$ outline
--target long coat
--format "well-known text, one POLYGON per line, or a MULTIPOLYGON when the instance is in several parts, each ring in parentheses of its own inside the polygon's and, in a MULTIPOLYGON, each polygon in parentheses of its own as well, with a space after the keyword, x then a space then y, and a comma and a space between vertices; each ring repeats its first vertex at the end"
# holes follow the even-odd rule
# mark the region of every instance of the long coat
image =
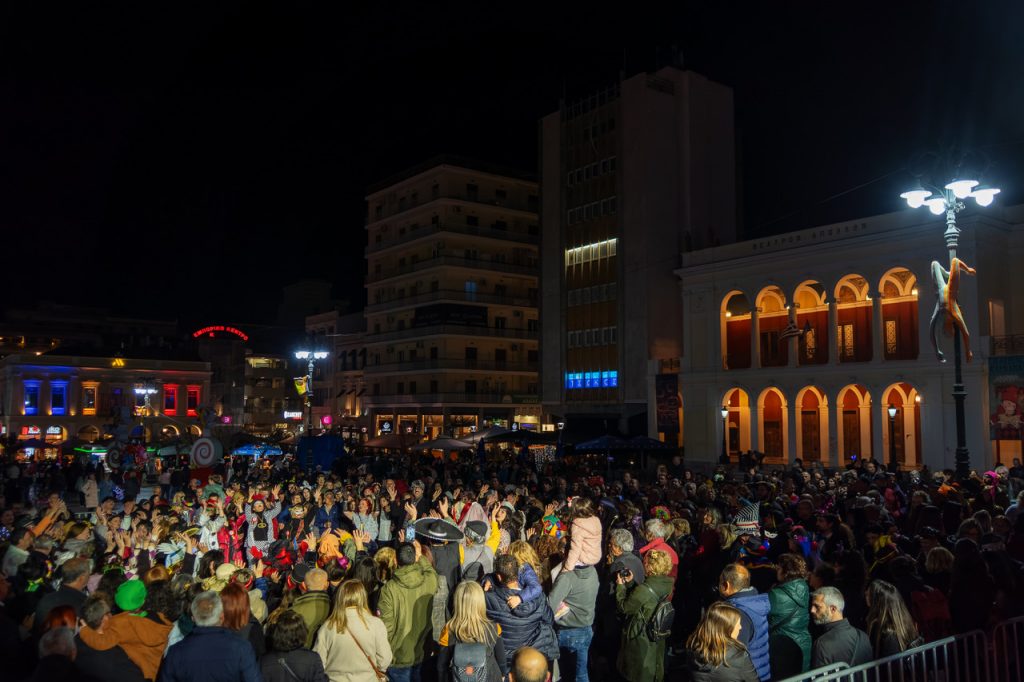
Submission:
POLYGON ((653 642, 647 637, 646 626, 658 603, 672 592, 674 581, 670 576, 653 576, 647 575, 643 585, 616 585, 616 597, 619 611, 625 618, 618 661, 618 672, 630 682, 661 682, 664 678, 665 639, 653 642))

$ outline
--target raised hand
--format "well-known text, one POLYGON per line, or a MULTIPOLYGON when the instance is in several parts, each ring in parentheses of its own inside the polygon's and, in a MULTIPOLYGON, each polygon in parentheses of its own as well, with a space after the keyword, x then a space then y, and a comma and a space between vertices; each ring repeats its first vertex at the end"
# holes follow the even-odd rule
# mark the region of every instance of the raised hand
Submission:
POLYGON ((415 521, 417 518, 417 510, 415 506, 410 502, 405 502, 404 508, 410 520, 415 521))
POLYGON ((257 578, 263 577, 265 569, 266 568, 261 559, 256 562, 256 563, 253 569, 254 576, 257 578))
POLYGON ((243 560, 240 558, 238 558, 233 562, 236 567, 240 569, 245 568, 245 564, 243 560))

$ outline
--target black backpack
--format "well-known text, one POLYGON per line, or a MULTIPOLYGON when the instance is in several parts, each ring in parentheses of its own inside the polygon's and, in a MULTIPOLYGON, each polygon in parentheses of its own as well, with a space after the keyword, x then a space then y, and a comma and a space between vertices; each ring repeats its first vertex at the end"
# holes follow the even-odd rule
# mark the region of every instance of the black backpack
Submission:
MULTIPOLYGON (((657 605, 645 624, 645 631, 647 636, 652 642, 656 642, 666 639, 670 636, 672 626, 675 616, 675 611, 673 606, 667 596, 663 599, 659 599, 657 605)), ((657 593, 645 583, 642 585, 648 590, 657 598, 657 593)))
POLYGON ((456 682, 486 682, 488 678, 488 670, 490 655, 490 647, 482 643, 476 642, 463 642, 456 639, 454 643, 451 664, 451 681, 456 682))

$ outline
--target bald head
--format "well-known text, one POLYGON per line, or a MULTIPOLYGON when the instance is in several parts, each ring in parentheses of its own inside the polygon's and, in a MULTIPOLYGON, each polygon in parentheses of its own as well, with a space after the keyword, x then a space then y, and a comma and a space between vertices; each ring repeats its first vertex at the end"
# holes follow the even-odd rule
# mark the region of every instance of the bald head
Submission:
POLYGON ((325 591, 328 586, 328 577, 327 572, 319 568, 315 568, 308 571, 304 579, 304 583, 308 591, 325 591))
POLYGON ((748 569, 742 565, 734 563, 726 566, 723 570, 720 576, 719 587, 719 591, 724 597, 728 597, 735 593, 750 587, 750 575, 748 569))
POLYGON ((531 647, 522 647, 514 654, 512 669, 509 676, 513 682, 545 682, 550 679, 546 659, 542 653, 531 647))

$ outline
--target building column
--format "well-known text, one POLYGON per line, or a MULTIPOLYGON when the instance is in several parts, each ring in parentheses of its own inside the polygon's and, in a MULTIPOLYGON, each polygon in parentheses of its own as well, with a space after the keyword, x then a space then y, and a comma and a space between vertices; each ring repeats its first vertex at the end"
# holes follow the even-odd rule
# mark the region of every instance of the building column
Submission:
POLYGON ((888 417, 885 413, 885 406, 880 404, 874 405, 869 403, 866 407, 861 408, 862 421, 861 424, 862 442, 866 442, 870 444, 870 455, 879 461, 885 463, 886 450, 884 450, 883 435, 888 426, 887 423, 888 417), (880 422, 881 428, 874 427, 872 420, 873 416, 872 411, 872 407, 877 407, 884 415, 884 419, 880 422), (867 415, 867 424, 863 420, 865 415, 867 415), (867 436, 866 440, 863 439, 867 436))
MULTIPOLYGON (((799 336, 793 336, 786 339, 787 347, 787 366, 792 368, 799 365, 798 359, 799 351, 799 336)), ((789 324, 796 326, 796 303, 791 303, 788 309, 787 319, 789 324)))
POLYGON ((881 294, 877 292, 871 299, 872 305, 872 363, 881 363, 884 357, 883 348, 884 329, 883 320, 881 294))
POLYGON ((759 310, 756 306, 751 308, 750 341, 751 339, 751 368, 761 368, 760 351, 760 343, 759 320, 758 314, 759 310))
POLYGON ((839 362, 837 307, 836 301, 834 299, 828 303, 828 318, 827 341, 829 364, 838 364, 839 362))
POLYGON ((905 462, 907 468, 916 469, 918 465, 916 447, 916 422, 915 411, 916 403, 911 400, 908 404, 903 405, 901 412, 903 420, 903 439, 905 462))
POLYGON ((829 409, 828 404, 820 403, 818 408, 819 412, 819 436, 821 459, 823 466, 830 466, 833 459, 830 444, 831 439, 834 438, 834 428, 833 421, 830 415, 833 411, 829 409))
POLYGON ((762 436, 763 426, 764 408, 758 403, 755 409, 757 411, 752 411, 752 422, 750 431, 751 435, 751 440, 750 449, 760 452, 765 452, 764 445, 760 440, 762 436))
POLYGON ((841 405, 837 403, 830 411, 830 426, 835 425, 835 440, 836 444, 835 457, 832 466, 839 468, 849 457, 849 453, 846 452, 845 435, 845 431, 843 427, 842 412, 841 405))
POLYGON ((784 434, 783 434, 786 445, 785 459, 787 466, 793 462, 797 452, 797 440, 798 432, 796 426, 796 410, 792 408, 792 402, 788 402, 783 406, 784 418, 783 422, 784 434))

